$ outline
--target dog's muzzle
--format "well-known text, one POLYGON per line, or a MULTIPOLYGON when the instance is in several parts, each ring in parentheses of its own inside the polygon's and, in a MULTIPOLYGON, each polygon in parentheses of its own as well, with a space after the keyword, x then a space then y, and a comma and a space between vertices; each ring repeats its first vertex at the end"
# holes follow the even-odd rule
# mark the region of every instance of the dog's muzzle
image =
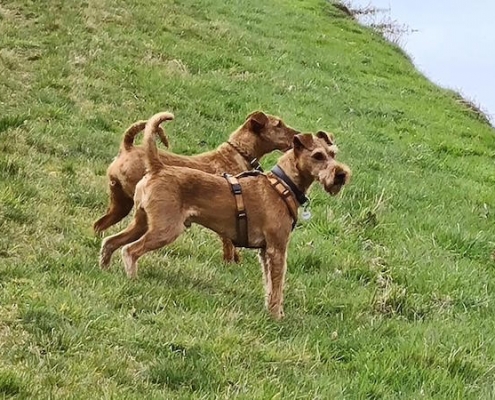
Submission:
POLYGON ((326 171, 320 175, 319 180, 322 184, 326 192, 332 195, 337 195, 345 184, 347 183, 350 177, 350 171, 348 167, 341 164, 337 164, 333 170, 326 171))

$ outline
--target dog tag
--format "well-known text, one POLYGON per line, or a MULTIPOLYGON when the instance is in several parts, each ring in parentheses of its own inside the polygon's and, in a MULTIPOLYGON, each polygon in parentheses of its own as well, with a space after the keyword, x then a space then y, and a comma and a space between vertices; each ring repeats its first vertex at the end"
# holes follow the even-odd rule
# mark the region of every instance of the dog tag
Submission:
POLYGON ((309 209, 304 209, 301 215, 302 219, 306 221, 310 219, 312 215, 309 209))

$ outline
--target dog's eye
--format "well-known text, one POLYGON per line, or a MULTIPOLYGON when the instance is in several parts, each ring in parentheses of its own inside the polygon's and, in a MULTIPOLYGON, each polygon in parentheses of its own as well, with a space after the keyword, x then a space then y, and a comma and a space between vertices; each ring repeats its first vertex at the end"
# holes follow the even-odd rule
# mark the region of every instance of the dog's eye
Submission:
POLYGON ((324 161, 326 158, 325 154, 324 154, 321 152, 317 152, 312 155, 312 156, 315 160, 320 161, 324 161))

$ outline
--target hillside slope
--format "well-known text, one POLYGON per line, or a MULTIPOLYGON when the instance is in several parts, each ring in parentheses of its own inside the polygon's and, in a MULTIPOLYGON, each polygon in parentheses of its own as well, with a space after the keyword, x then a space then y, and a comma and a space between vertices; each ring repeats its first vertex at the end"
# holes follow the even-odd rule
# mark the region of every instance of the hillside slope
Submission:
MULTIPOLYGON (((0 394, 22 398, 273 398, 337 399, 342 398, 494 398, 495 262, 489 258, 495 246, 494 131, 459 104, 452 92, 440 89, 419 74, 403 53, 323 0, 230 1, 226 0, 43 1, 3 0, 0 6, 0 355, 0 394), (244 251, 241 266, 221 264, 221 246, 216 236, 196 226, 171 246, 142 259, 139 281, 128 282, 118 256, 109 272, 100 271, 97 262, 101 239, 92 237, 91 223, 104 212, 107 204, 105 169, 116 153, 125 127, 164 109, 174 112, 176 119, 165 126, 175 153, 191 154, 214 148, 256 108, 281 116, 288 124, 306 131, 325 129, 335 133, 341 152, 338 157, 353 168, 353 181, 339 198, 330 198, 317 187, 311 193, 313 220, 296 228, 290 245, 284 322, 271 322, 263 308, 261 275, 255 252, 244 251)), ((262 160, 265 168, 275 164, 276 154, 262 160)))

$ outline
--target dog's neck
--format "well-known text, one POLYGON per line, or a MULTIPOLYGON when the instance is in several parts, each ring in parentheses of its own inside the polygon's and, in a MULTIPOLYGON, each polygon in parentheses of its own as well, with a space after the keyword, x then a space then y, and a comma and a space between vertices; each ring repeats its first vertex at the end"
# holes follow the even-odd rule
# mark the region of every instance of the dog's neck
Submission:
POLYGON ((245 158, 250 160, 255 159, 259 159, 274 149, 267 149, 267 143, 258 136, 258 135, 244 127, 241 127, 229 136, 229 142, 237 148, 239 153, 245 158))
POLYGON ((230 140, 225 143, 229 146, 236 152, 246 161, 249 167, 250 168, 263 172, 263 170, 259 162, 259 161, 258 157, 253 157, 248 153, 241 148, 240 148, 238 144, 230 140))
POLYGON ((278 160, 277 164, 285 173, 302 193, 306 193, 309 188, 314 181, 314 178, 310 175, 305 173, 299 169, 297 161, 293 150, 289 150, 278 160))

